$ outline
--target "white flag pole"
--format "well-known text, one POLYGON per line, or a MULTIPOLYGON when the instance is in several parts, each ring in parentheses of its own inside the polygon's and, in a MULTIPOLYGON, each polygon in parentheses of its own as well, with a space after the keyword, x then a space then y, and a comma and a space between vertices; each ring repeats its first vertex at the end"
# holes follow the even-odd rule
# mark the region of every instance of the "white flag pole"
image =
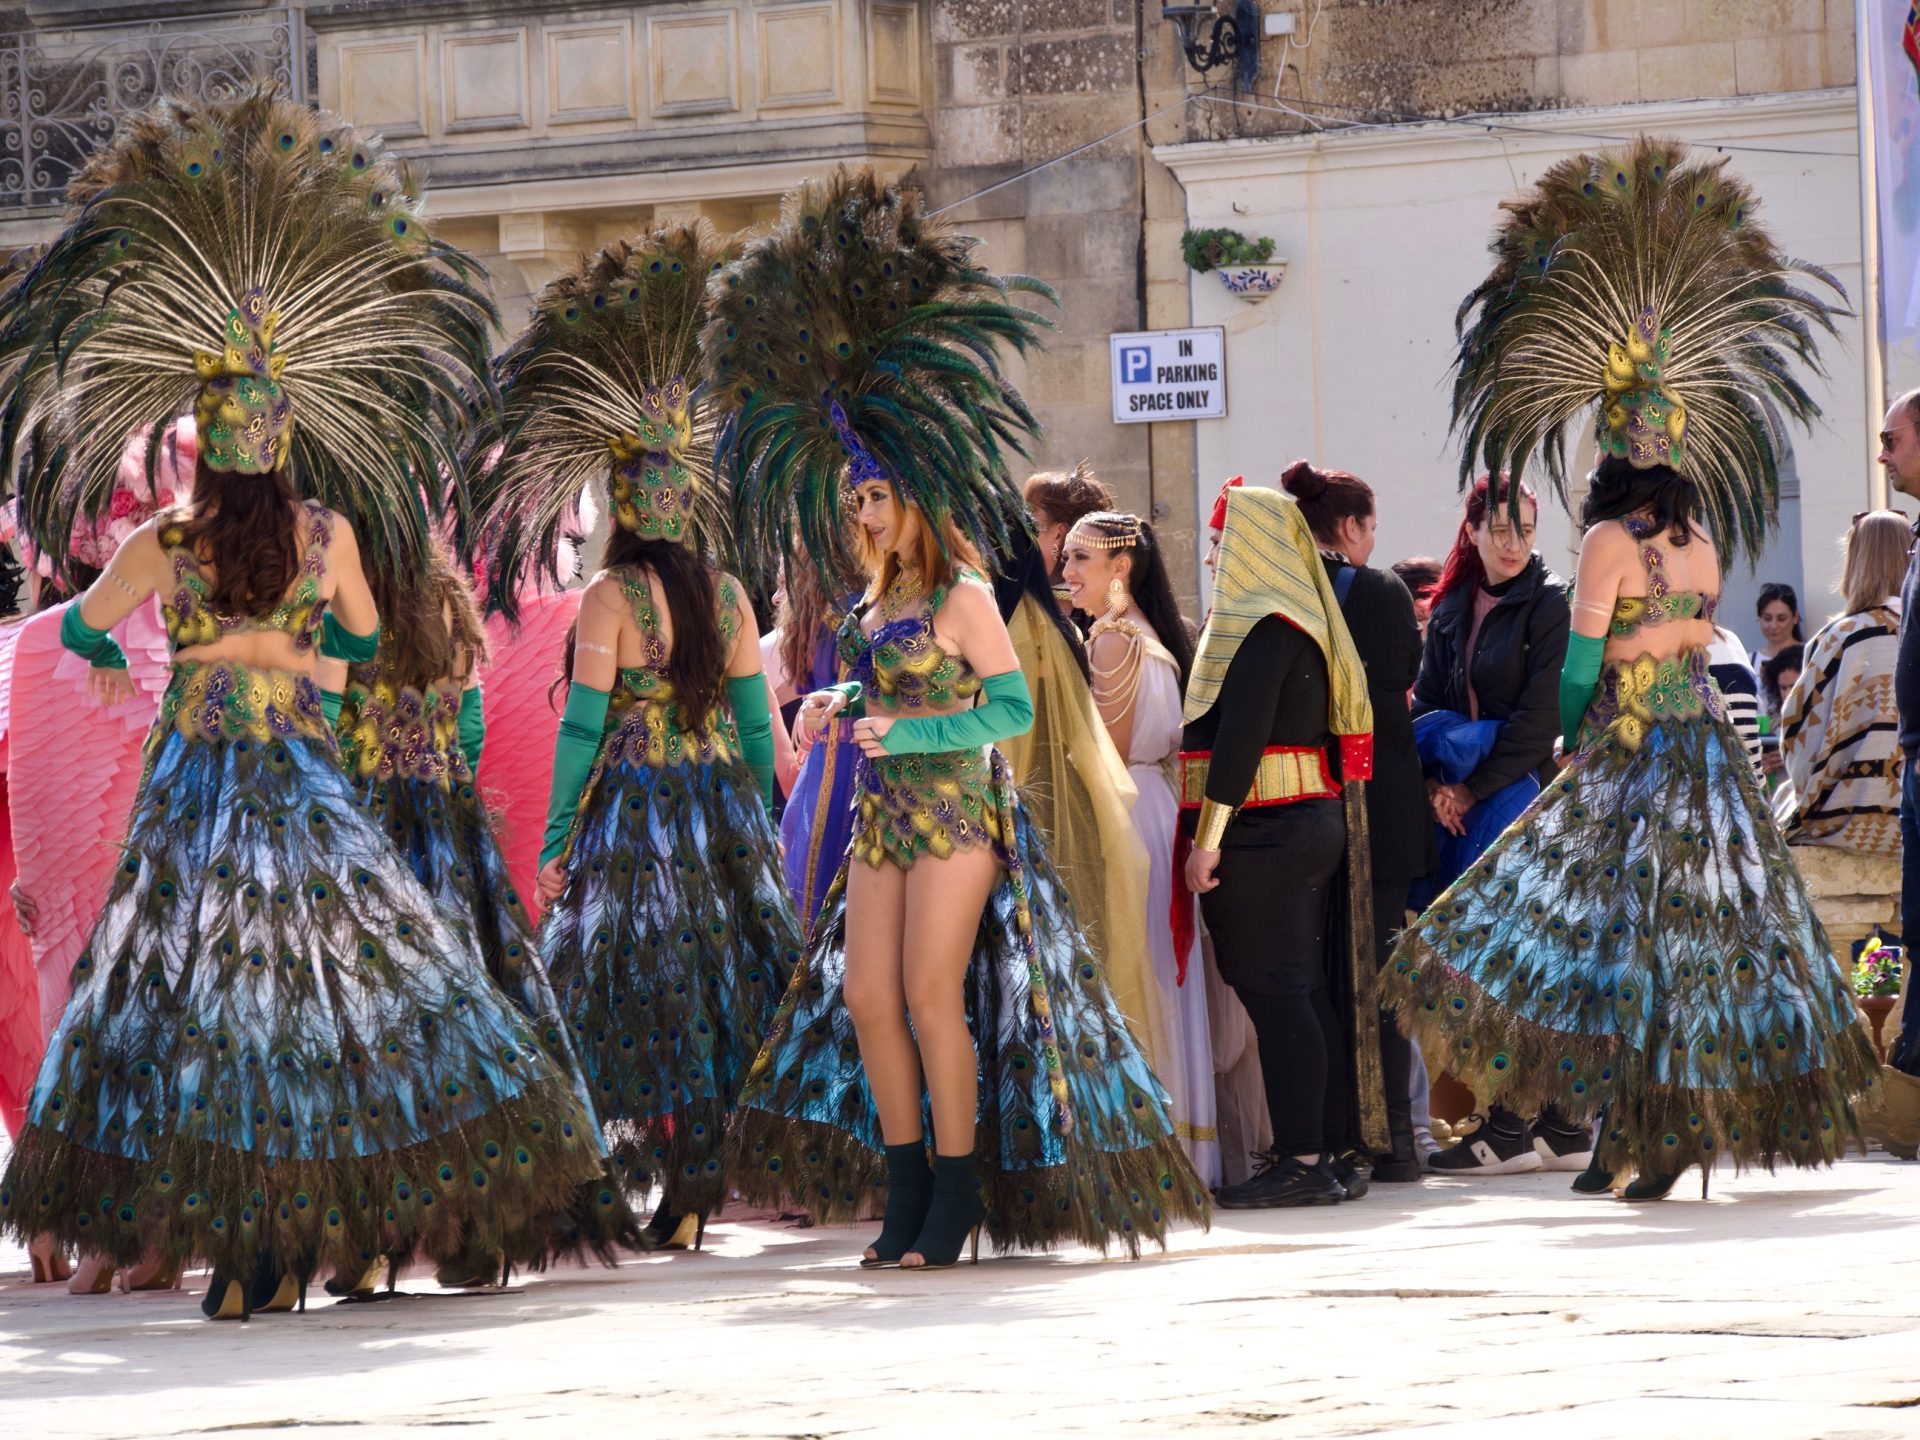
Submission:
POLYGON ((1862 302, 1866 423, 1865 429, 1868 504, 1875 509, 1889 506, 1887 479, 1878 461, 1878 432, 1886 404, 1884 323, 1881 294, 1879 226, 1879 187, 1871 27, 1877 22, 1875 0, 1855 0, 1858 132, 1861 182, 1862 302))

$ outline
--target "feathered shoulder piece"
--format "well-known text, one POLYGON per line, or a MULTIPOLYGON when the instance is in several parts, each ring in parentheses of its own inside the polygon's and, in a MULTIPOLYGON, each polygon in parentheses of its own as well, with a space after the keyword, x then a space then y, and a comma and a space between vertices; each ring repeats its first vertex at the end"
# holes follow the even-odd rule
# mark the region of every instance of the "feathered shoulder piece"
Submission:
POLYGON ((479 266, 432 235, 421 219, 419 187, 377 139, 265 88, 202 104, 170 97, 133 116, 73 179, 64 227, 0 289, 0 469, 18 485, 26 530, 62 556, 77 517, 97 515, 112 496, 122 450, 134 432, 157 437, 181 414, 195 414, 204 462, 214 470, 258 474, 284 467, 297 490, 347 514, 373 557, 415 569, 472 415, 491 407, 488 325, 494 314, 479 266))
POLYGON ((1465 438, 1461 482, 1482 470, 1520 475, 1539 458, 1564 502, 1568 494, 1566 426, 1594 406, 1597 449, 1641 467, 1666 464, 1693 479, 1700 492, 1704 518, 1723 556, 1740 547, 1757 556, 1775 520, 1786 417, 1805 426, 1821 413, 1796 371, 1820 372, 1815 332, 1833 333, 1846 294, 1831 274, 1782 254, 1757 218, 1758 200, 1721 157, 1691 157, 1682 141, 1642 137, 1617 151, 1571 157, 1550 168, 1528 195, 1510 203, 1493 240, 1494 270, 1460 307, 1452 419, 1465 438))
POLYGON ((713 484, 713 428, 701 386, 699 343, 709 279, 732 258, 732 250, 704 220, 613 243, 547 285, 536 299, 532 321, 495 363, 503 405, 499 427, 478 434, 467 466, 482 532, 490 604, 511 616, 523 584, 532 572, 558 584, 562 534, 586 487, 605 485, 613 521, 642 537, 687 542, 720 559, 730 553, 723 503, 713 484))
POLYGON ((706 347, 716 406, 723 408, 718 455, 732 481, 737 534, 746 553, 832 557, 838 569, 857 571, 841 509, 845 483, 885 475, 936 524, 949 515, 982 551, 1000 550, 1025 519, 1024 506, 1008 472, 1003 446, 1022 453, 1038 422, 998 368, 1001 345, 1023 353, 1050 321, 1014 298, 1022 292, 1054 298, 1037 280, 993 275, 976 261, 976 243, 922 214, 917 194, 885 186, 868 170, 841 172, 788 194, 778 228, 752 244, 715 284, 706 347))

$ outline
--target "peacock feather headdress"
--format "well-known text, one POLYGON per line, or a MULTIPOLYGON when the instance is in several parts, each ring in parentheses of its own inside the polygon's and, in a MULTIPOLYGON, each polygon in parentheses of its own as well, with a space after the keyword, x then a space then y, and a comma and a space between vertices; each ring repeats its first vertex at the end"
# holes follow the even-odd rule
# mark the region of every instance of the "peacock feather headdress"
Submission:
POLYGON ((1833 332, 1841 307, 1803 283, 1809 278, 1846 301, 1839 281, 1815 266, 1784 256, 1756 218, 1759 203, 1747 184, 1727 171, 1725 157, 1691 158, 1683 142, 1641 136, 1619 151, 1574 156, 1553 166, 1526 197, 1510 202, 1492 244, 1495 268, 1460 306, 1452 419, 1464 436, 1462 483, 1481 470, 1519 475, 1538 458, 1564 502, 1568 491, 1566 426, 1594 406, 1597 449, 1641 467, 1667 464, 1694 480, 1705 520, 1723 556, 1740 547, 1756 558, 1776 517, 1786 418, 1805 426, 1821 413, 1795 369, 1821 373, 1815 331, 1833 332))
POLYGON ((409 569, 418 566, 471 419, 494 404, 487 362, 492 308, 478 264, 428 232, 414 179, 371 135, 258 87, 221 101, 161 100, 130 118, 69 185, 70 212, 59 234, 19 264, 0 296, 0 469, 19 489, 24 527, 44 547, 108 505, 129 434, 159 435, 181 414, 195 414, 205 462, 214 470, 259 474, 284 465, 296 489, 348 515, 372 558, 409 569))
POLYGON ((869 170, 843 171, 788 194, 778 229, 753 243, 713 287, 713 315, 705 339, 715 403, 723 412, 717 454, 732 480, 736 529, 743 551, 798 561, 811 556, 857 574, 842 508, 846 481, 885 476, 937 526, 948 516, 987 554, 1004 548, 1027 518, 1005 461, 1005 447, 1022 454, 1038 422, 999 369, 999 346, 1024 353, 1050 321, 1014 298, 1023 293, 1055 298, 1040 281, 992 274, 976 260, 976 243, 923 214, 917 194, 886 186, 869 170))
POLYGON ((687 542, 722 556, 728 551, 724 500, 713 485, 713 426, 701 388, 700 338, 709 279, 733 257, 728 243, 699 220, 612 244, 544 287, 529 325, 496 362, 503 406, 499 428, 477 434, 468 467, 487 560, 489 603, 511 615, 522 584, 535 566, 556 584, 562 534, 584 489, 605 484, 613 522, 643 537, 687 542))

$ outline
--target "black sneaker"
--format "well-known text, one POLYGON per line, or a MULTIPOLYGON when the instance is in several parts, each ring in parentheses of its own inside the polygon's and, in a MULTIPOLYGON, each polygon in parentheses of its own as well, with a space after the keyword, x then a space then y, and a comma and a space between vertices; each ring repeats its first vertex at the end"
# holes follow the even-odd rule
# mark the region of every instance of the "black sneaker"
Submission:
POLYGON ((1573 1124, 1551 1109, 1542 1112, 1530 1126, 1533 1148, 1541 1159, 1544 1169, 1551 1171, 1582 1171, 1589 1167, 1594 1147, 1591 1126, 1573 1124))
POLYGON ((1475 1114, 1468 1123, 1477 1125, 1453 1146, 1429 1157, 1429 1168, 1436 1173, 1455 1175, 1501 1175, 1533 1172, 1543 1169, 1542 1157, 1533 1147, 1526 1125, 1501 1114, 1475 1114))
POLYGON ((1331 1205, 1339 1203, 1343 1197, 1341 1185, 1332 1175, 1315 1166, 1305 1166, 1289 1155, 1257 1154, 1254 1173, 1248 1180, 1220 1189, 1215 1196, 1216 1204, 1225 1209, 1249 1209, 1331 1205))

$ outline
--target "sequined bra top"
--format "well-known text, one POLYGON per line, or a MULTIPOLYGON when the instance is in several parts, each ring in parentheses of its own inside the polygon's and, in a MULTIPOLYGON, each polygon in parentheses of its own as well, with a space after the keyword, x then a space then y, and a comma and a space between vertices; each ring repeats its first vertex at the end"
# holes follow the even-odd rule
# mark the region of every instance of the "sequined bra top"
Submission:
POLYGON ((1653 539, 1657 527, 1645 517, 1627 516, 1621 522, 1639 546, 1640 559, 1647 575, 1648 594, 1641 596, 1620 596, 1616 600, 1608 630, 1609 639, 1629 639, 1645 627, 1698 619, 1713 624, 1718 597, 1695 591, 1673 591, 1664 570, 1664 554, 1653 539))
MULTIPOLYGON (((723 760, 738 756, 737 740, 725 714, 719 711, 695 721, 684 713, 667 670, 668 651, 644 570, 625 568, 613 571, 630 605, 644 647, 641 665, 619 669, 610 698, 602 751, 606 763, 657 766, 723 760)), ((723 574, 715 582, 717 618, 723 641, 730 650, 738 629, 738 593, 732 578, 723 574)))
MULTIPOLYGON (((841 624, 837 644, 843 675, 862 684, 868 704, 895 711, 949 706, 978 696, 983 684, 964 657, 948 654, 934 637, 934 620, 950 589, 939 585, 927 597, 922 611, 883 622, 870 637, 860 626, 864 606, 856 606, 841 624)), ((980 578, 969 571, 962 578, 980 578)))
POLYGON ((288 634, 298 655, 313 653, 328 602, 320 593, 331 535, 331 512, 316 502, 306 501, 300 531, 304 538, 297 573, 280 603, 265 616, 229 614, 213 608, 210 587, 187 540, 185 519, 175 519, 160 527, 157 537, 171 565, 172 589, 162 596, 162 617, 173 650, 211 644, 228 636, 274 630, 288 634))

